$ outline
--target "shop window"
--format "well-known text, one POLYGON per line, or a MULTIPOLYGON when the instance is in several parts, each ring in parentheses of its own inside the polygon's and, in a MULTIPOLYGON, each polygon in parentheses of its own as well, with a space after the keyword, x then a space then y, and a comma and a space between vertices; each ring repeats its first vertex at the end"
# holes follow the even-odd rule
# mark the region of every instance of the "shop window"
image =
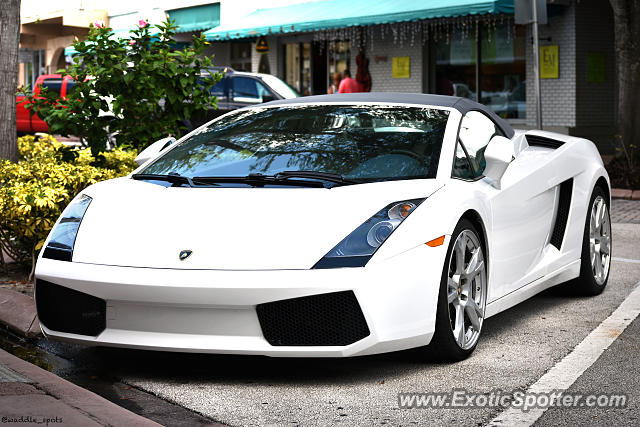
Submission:
POLYGON ((311 65, 311 43, 306 42, 304 43, 289 43, 285 45, 285 79, 286 83, 293 87, 303 96, 307 96, 312 94, 311 65))
POLYGON ((463 30, 455 26, 451 30, 451 38, 449 42, 440 41, 436 43, 436 93, 444 95, 456 96, 468 98, 476 100, 476 56, 477 52, 475 31, 463 30))
POLYGON ((507 22, 502 23, 480 24, 479 31, 481 42, 479 56, 475 28, 458 28, 454 25, 450 30, 450 42, 438 41, 434 47, 436 52, 435 65, 435 93, 463 97, 478 101, 488 106, 503 118, 516 119, 526 119, 526 69, 525 65, 526 27, 507 22), (479 71, 480 89, 480 100, 477 99, 476 82, 477 71, 479 71), (480 59, 480 69, 476 70, 478 55, 480 59))
POLYGON ((238 71, 244 71, 251 72, 251 43, 241 42, 231 43, 230 62, 230 67, 238 71))
POLYGON ((490 25, 483 24, 481 28, 481 38, 482 42, 481 51, 481 102, 491 108, 500 116, 504 118, 521 119, 526 118, 525 78, 526 72, 525 62, 526 36, 526 27, 509 23, 490 25))
MULTIPOLYGON (((333 41, 328 43, 328 52, 329 76, 328 87, 334 83, 334 76, 337 71, 341 76, 345 69, 349 68, 350 60, 350 41, 333 41)), ((351 70, 353 77, 356 74, 351 70)))
POLYGON ((45 54, 44 50, 33 50, 24 48, 20 48, 19 62, 24 64, 24 69, 22 77, 25 87, 34 88, 37 78, 41 75, 46 73, 45 60, 45 54))
POLYGON ((311 43, 301 43, 302 58, 301 79, 302 84, 299 91, 303 96, 307 96, 312 94, 311 81, 311 43))
POLYGON ((300 91, 300 47, 299 43, 289 43, 285 45, 285 80, 287 84, 299 91, 300 91))

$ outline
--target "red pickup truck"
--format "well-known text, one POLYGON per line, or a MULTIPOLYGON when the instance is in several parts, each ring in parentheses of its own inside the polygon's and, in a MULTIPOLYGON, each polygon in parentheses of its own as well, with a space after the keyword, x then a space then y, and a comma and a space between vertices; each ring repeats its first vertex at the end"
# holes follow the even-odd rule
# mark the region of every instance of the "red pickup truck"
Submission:
MULTIPOLYGON (((17 108, 17 133, 24 133, 48 132, 48 126, 37 114, 31 115, 31 111, 25 108, 29 101, 25 99, 26 97, 22 95, 16 96, 17 108)), ((33 90, 33 95, 38 96, 42 87, 46 87, 50 91, 56 92, 64 99, 75 85, 75 81, 68 76, 62 76, 59 74, 39 75, 33 90)))

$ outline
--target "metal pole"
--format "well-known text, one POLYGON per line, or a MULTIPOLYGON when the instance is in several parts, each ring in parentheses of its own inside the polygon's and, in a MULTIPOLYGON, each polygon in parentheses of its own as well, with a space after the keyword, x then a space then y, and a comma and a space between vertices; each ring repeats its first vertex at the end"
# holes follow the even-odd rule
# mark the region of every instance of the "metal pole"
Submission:
POLYGON ((532 21, 533 45, 534 75, 536 100, 536 125, 538 129, 542 129, 542 115, 541 92, 540 69, 539 46, 538 24, 537 7, 537 0, 531 0, 533 9, 532 12, 533 23, 532 21))
POLYGON ((481 63, 482 54, 481 50, 482 42, 482 31, 480 22, 476 20, 476 80, 475 78, 476 86, 476 102, 481 103, 481 67, 482 61, 481 63))

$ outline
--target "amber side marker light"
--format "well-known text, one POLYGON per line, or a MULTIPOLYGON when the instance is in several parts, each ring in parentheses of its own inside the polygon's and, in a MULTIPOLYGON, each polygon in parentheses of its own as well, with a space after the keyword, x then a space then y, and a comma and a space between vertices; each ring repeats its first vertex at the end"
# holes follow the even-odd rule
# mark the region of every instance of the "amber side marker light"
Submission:
POLYGON ((426 245, 430 247, 435 247, 439 246, 443 244, 445 239, 445 238, 444 234, 443 236, 439 237, 428 242, 426 242, 426 245))

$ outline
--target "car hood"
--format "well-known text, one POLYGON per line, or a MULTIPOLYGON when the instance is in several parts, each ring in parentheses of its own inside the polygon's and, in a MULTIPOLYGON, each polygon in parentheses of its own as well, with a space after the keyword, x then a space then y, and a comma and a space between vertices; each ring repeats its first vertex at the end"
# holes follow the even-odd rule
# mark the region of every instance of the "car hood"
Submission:
POLYGON ((309 269, 339 242, 371 216, 390 203, 413 198, 427 197, 442 185, 433 180, 394 181, 335 187, 331 189, 305 188, 205 188, 167 187, 128 178, 121 178, 96 184, 83 192, 93 198, 79 229, 73 255, 73 262, 123 266, 181 269, 219 269, 242 270, 309 269), (186 260, 180 260, 179 255, 182 250, 193 251, 186 260))

